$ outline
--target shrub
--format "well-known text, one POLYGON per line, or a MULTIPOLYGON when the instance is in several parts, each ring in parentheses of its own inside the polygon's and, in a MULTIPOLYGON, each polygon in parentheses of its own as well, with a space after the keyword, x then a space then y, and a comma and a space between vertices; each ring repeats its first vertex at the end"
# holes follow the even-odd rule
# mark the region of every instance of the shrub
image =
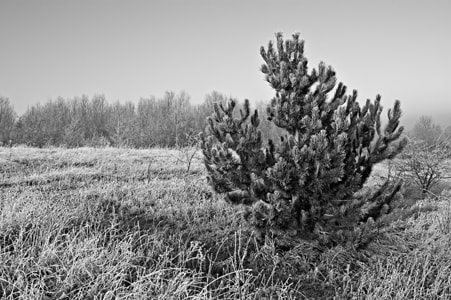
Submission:
POLYGON ((434 142, 431 140, 427 140, 411 139, 404 152, 395 161, 395 167, 400 176, 417 186, 421 189, 422 198, 425 198, 430 193, 432 188, 438 184, 443 178, 450 178, 447 175, 446 160, 451 159, 451 153, 449 150, 449 144, 445 141, 438 139, 434 142))
POLYGON ((267 109, 268 119, 286 132, 276 144, 271 139, 264 148, 259 127, 260 119, 256 110, 251 116, 248 99, 246 100, 238 118, 234 117, 235 102, 231 99, 227 105, 218 104, 214 106, 215 113, 209 118, 207 132, 202 138, 202 149, 210 184, 217 193, 225 194, 226 199, 233 204, 242 204, 246 207, 244 217, 262 237, 269 234, 281 241, 312 240, 328 246, 340 243, 351 243, 362 247, 367 241, 375 220, 389 210, 389 205, 400 188, 400 183, 387 182, 376 190, 363 190, 359 192, 370 175, 373 165, 385 159, 391 159, 401 151, 406 144, 406 139, 399 139, 404 128, 398 126, 401 113, 399 100, 388 112, 388 125, 381 131, 380 115, 382 111, 379 94, 374 102, 368 100, 362 108, 357 101, 357 92, 347 95, 346 86, 340 83, 336 87, 336 76, 332 68, 322 63, 309 73, 304 52, 304 41, 299 39, 299 34, 294 34, 291 40, 284 41, 282 35, 277 33, 275 46, 271 40, 267 49, 261 47, 261 55, 265 62, 260 68, 276 94, 267 109))

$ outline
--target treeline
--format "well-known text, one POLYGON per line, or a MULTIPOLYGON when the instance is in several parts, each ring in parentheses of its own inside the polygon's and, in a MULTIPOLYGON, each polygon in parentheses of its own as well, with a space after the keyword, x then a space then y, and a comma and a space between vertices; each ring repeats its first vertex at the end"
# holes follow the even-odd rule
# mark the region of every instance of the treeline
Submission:
MULTIPOLYGON (((70 99, 59 98, 29 107, 21 116, 17 115, 13 108, 11 101, 5 97, 0 97, 0 145, 11 145, 24 144, 37 147, 54 146, 70 147, 93 146, 107 146, 143 148, 185 146, 189 138, 203 131, 206 126, 206 118, 213 113, 214 103, 225 103, 230 97, 215 91, 207 94, 203 102, 199 104, 191 104, 189 95, 183 91, 178 93, 168 91, 161 98, 152 97, 140 99, 137 103, 131 102, 110 102, 102 95, 96 95, 90 98, 86 96, 77 97, 70 99)), ((451 141, 451 126, 444 128, 433 122, 432 117, 422 116, 408 134, 412 137, 432 143, 438 140, 451 141)), ((276 140, 283 133, 268 120, 266 110, 267 103, 262 102, 252 104, 259 112, 261 123, 260 128, 264 139, 272 138, 276 140)), ((239 108, 234 110, 239 116, 239 108)), ((241 103, 234 99, 239 107, 241 103)))
MULTIPOLYGON (((26 112, 19 116, 15 112, 8 98, 0 98, 0 142, 4 145, 24 144, 37 147, 52 146, 77 147, 84 146, 124 146, 140 148, 185 146, 187 142, 187 138, 203 131, 206 125, 206 118, 213 113, 214 103, 224 103, 230 98, 215 91, 207 95, 202 103, 195 105, 190 102, 190 96, 184 92, 177 93, 169 91, 160 98, 153 97, 140 99, 137 103, 129 102, 122 103, 118 102, 111 103, 102 95, 94 95, 91 99, 85 96, 68 99, 60 98, 30 107, 26 112)), ((263 117, 263 136, 266 138, 278 131, 263 117)), ((261 102, 256 105, 260 113, 266 116, 265 104, 261 102)))

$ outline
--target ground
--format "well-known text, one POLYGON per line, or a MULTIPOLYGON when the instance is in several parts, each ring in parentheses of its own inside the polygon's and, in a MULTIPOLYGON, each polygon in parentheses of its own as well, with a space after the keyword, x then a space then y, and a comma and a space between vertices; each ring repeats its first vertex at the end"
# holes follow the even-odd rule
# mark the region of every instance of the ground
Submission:
MULTIPOLYGON (((241 208, 229 206, 222 197, 213 194, 206 183, 205 172, 200 160, 196 158, 188 173, 183 153, 175 150, 161 149, 142 150, 109 148, 41 149, 22 147, 0 148, 0 299, 451 299, 451 206, 447 199, 450 195, 419 201, 406 201, 387 219, 391 222, 382 228, 375 241, 362 251, 340 246, 330 249, 317 249, 305 242, 288 251, 279 251, 269 239, 261 243, 241 219, 241 208)), ((373 180, 386 175, 385 166, 377 166, 373 180)))

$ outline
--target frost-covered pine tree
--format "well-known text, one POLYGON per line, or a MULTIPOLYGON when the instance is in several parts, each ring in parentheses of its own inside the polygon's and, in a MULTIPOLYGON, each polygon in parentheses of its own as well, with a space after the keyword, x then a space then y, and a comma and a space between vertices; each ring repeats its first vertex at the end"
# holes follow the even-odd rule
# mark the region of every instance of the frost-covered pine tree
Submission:
POLYGON ((395 102, 393 109, 388 110, 388 123, 383 130, 379 119, 382 111, 379 94, 373 102, 369 100, 361 107, 357 101, 357 91, 348 96, 346 86, 341 83, 337 84, 334 70, 323 63, 309 72, 304 50, 304 41, 300 40, 299 34, 294 34, 291 40, 283 40, 282 33, 277 33, 275 45, 270 41, 266 50, 263 46, 261 52, 264 62, 261 69, 270 85, 275 91, 275 96, 267 109, 268 119, 287 132, 277 143, 270 140, 264 147, 259 127, 259 117, 256 110, 252 115, 246 99, 239 118, 234 117, 235 102, 231 101, 226 105, 214 105, 215 112, 208 120, 207 133, 203 136, 202 144, 205 166, 208 171, 210 184, 217 193, 225 194, 226 199, 233 204, 243 204, 246 208, 245 219, 259 232, 319 241, 327 245, 350 242, 359 245, 368 240, 366 233, 377 218, 390 210, 390 204, 400 187, 400 183, 386 183, 374 191, 361 190, 376 163, 392 158, 402 150, 406 143, 406 139, 400 139, 403 128, 398 125, 401 113, 399 100, 395 102))

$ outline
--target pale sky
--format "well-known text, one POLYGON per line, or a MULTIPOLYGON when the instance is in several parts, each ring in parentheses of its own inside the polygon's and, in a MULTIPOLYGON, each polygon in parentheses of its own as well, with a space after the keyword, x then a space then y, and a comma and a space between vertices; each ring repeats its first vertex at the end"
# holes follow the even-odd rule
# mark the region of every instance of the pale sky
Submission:
POLYGON ((178 91, 183 90, 190 94, 192 103, 199 103, 213 90, 242 99, 269 100, 274 95, 259 70, 262 63, 258 48, 274 38, 274 32, 282 31, 287 39, 297 31, 306 42, 305 53, 312 68, 323 60, 335 69, 339 81, 344 82, 350 90, 358 89, 360 103, 380 93, 386 110, 396 99, 400 99, 406 116, 421 114, 446 114, 451 123, 451 1, 414 1, 410 0, 360 1, 302 1, 230 0, 224 1, 206 0, 118 1, 78 0, 36 1, 0 0, 0 96, 9 97, 16 110, 21 114, 30 105, 59 97, 70 98, 83 95, 104 94, 108 101, 138 101, 140 97, 161 96, 168 90, 178 91))

